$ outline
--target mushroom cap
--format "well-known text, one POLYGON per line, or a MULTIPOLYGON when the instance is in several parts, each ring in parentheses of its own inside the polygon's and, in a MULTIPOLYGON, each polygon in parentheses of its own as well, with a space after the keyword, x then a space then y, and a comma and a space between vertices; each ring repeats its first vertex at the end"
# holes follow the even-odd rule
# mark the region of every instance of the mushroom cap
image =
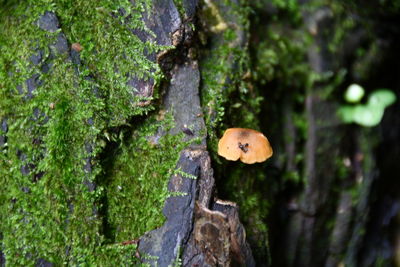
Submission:
POLYGON ((258 162, 262 162, 266 160, 272 156, 273 152, 269 142, 267 138, 261 133, 255 130, 243 128, 228 128, 225 132, 218 144, 218 154, 223 157, 229 160, 235 161, 239 159, 244 163, 248 164, 252 164, 258 162))

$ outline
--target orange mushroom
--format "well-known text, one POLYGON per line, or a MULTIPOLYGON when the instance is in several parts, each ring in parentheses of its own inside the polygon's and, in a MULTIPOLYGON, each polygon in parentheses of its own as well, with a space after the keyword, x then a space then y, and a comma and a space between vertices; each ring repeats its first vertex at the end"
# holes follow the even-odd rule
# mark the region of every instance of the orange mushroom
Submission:
POLYGON ((273 152, 269 142, 267 138, 261 133, 255 130, 243 128, 228 128, 225 132, 218 144, 218 154, 223 157, 229 160, 235 161, 239 159, 244 163, 248 164, 252 164, 258 162, 262 162, 266 160, 272 156, 273 152))

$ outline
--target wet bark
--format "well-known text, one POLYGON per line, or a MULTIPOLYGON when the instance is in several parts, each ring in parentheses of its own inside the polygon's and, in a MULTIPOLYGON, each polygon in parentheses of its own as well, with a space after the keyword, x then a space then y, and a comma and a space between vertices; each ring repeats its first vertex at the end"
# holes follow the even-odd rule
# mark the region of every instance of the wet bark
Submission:
MULTIPOLYGON (((170 82, 165 90, 165 94, 162 105, 173 114, 175 126, 170 133, 175 134, 183 131, 186 135, 185 140, 200 138, 200 144, 191 145, 183 151, 176 167, 186 173, 192 175, 192 179, 185 178, 181 175, 172 175, 168 188, 172 192, 185 192, 186 196, 168 198, 163 209, 163 214, 168 219, 162 227, 150 232, 139 239, 139 252, 159 257, 157 260, 145 260, 150 264, 158 266, 167 266, 180 257, 184 266, 256 266, 251 251, 246 241, 244 228, 239 219, 238 208, 235 203, 223 203, 217 199, 215 192, 215 182, 206 143, 206 128, 203 116, 201 116, 203 109, 200 104, 200 76, 198 60, 191 55, 196 47, 194 33, 186 23, 194 19, 194 12, 185 14, 186 21, 182 21, 178 31, 172 34, 178 48, 177 54, 163 56, 161 63, 175 61, 179 64, 169 65, 170 82)), ((196 6, 198 1, 184 1, 184 6, 196 6)))
MULTIPOLYGON (((344 86, 351 82, 362 82, 373 88, 388 86, 400 97, 399 60, 400 31, 378 17, 371 23, 384 29, 373 37, 380 40, 375 43, 361 26, 348 31, 341 48, 334 51, 329 49, 338 24, 334 9, 328 5, 308 9, 309 1, 299 1, 302 14, 300 31, 311 39, 303 60, 311 73, 308 80, 297 86, 303 88, 300 108, 295 93, 288 88, 283 89, 278 86, 281 77, 274 77, 274 81, 266 85, 252 76, 254 87, 250 87, 269 102, 257 114, 262 128, 269 127, 277 129, 271 138, 275 153, 272 165, 257 169, 257 177, 267 180, 268 190, 254 186, 253 190, 272 206, 265 212, 269 218, 261 223, 269 230, 269 244, 260 247, 257 243, 263 237, 246 235, 246 228, 257 234, 257 224, 240 214, 240 206, 235 199, 220 200, 219 192, 232 190, 216 187, 216 171, 222 188, 234 171, 217 169, 233 165, 222 165, 212 161, 209 139, 215 132, 208 132, 203 112, 208 112, 212 121, 220 111, 201 102, 202 78, 201 69, 203 50, 209 52, 222 43, 223 27, 214 31, 212 41, 200 45, 204 32, 210 29, 205 15, 199 15, 205 5, 214 8, 224 5, 219 1, 183 0, 179 8, 174 0, 153 0, 153 16, 143 16, 143 22, 153 34, 143 30, 131 30, 141 40, 174 47, 158 53, 147 53, 147 58, 161 66, 165 77, 160 89, 160 99, 156 101, 157 109, 172 113, 174 126, 169 132, 157 131, 157 138, 170 134, 174 135, 185 133, 183 141, 198 140, 177 153, 179 157, 176 169, 182 171, 170 177, 168 190, 181 195, 168 197, 162 211, 166 219, 164 224, 137 239, 139 259, 153 266, 169 266, 180 261, 183 266, 257 266, 370 266, 382 262, 388 266, 400 264, 400 232, 399 228, 400 192, 398 180, 400 151, 398 142, 400 135, 400 109, 398 103, 388 111, 382 123, 373 130, 345 124, 336 116, 337 109, 342 104, 341 95, 344 86), (321 76, 339 73, 342 68, 349 72, 330 98, 324 96, 325 89, 335 82, 329 79, 313 79, 314 75, 321 76), (367 62, 355 59, 354 50, 363 46, 378 59, 367 62), (360 63, 365 63, 366 72, 371 73, 370 78, 360 78, 356 69, 360 63), (297 173, 301 178, 296 183, 285 180, 289 173, 297 173), (295 118, 300 114, 306 125, 304 133, 295 118), (276 110, 276 123, 264 119, 276 110), (373 42, 380 52, 374 55, 373 42), (252 251, 258 250, 256 260, 252 251), (391 68, 385 74, 384 67, 391 68), (277 104, 268 101, 275 98, 277 104), (140 257, 151 254, 151 258, 140 257), (345 175, 339 174, 345 168, 345 175)), ((265 15, 269 18, 279 13, 266 4, 254 8, 252 24, 248 29, 239 21, 229 7, 222 8, 227 19, 227 27, 232 27, 237 35, 235 40, 227 46, 243 51, 249 44, 255 50, 263 48, 257 46, 264 32, 257 27, 267 27, 275 23, 269 20, 263 21, 265 15)), ((67 54, 67 59, 81 66, 79 53, 70 49, 55 14, 49 10, 38 19, 38 28, 50 32, 60 31, 59 37, 50 49, 52 53, 67 54)), ((132 74, 128 82, 134 96, 153 97, 155 82, 151 79, 143 79, 132 74)), ((16 89, 28 100, 41 82, 36 74, 25 81, 26 86, 16 89)), ((0 118, 0 150, 6 150, 8 126, 7 118, 0 118)), ((39 123, 47 120, 45 114, 33 109, 31 117, 39 123)), ((238 63, 230 55, 226 68, 228 72, 236 72, 238 63)), ((37 166, 33 163, 22 165, 20 172, 28 176, 37 166)), ((36 65, 41 61, 42 52, 33 49, 31 61, 36 65)), ((92 158, 86 158, 83 168, 88 173, 92 172, 92 158)), ((54 266, 51 262, 38 257, 35 266, 54 266)), ((237 99, 228 98, 228 94, 223 94, 225 106, 232 106, 237 99)), ((84 180, 89 192, 96 190, 96 184, 84 180)), ((94 147, 89 139, 84 149, 90 154, 94 147)), ((51 64, 42 64, 43 73, 51 71, 51 64)), ((141 107, 155 104, 148 100, 137 103, 141 107)), ((4 255, 0 250, 0 266, 6 266, 4 255)), ((232 1, 242 9, 249 8, 238 1, 232 1)), ((256 179, 250 171, 243 179, 256 179)), ((399 23, 398 12, 390 19, 399 23)), ((226 77, 220 77, 227 85, 232 81, 226 77)), ((22 162, 26 156, 22 152, 18 156, 22 162)), ((94 213, 98 215, 98 206, 93 206, 94 213)), ((38 173, 34 179, 39 180, 43 174, 38 173)), ((32 144, 41 142, 40 135, 32 144)), ((286 31, 280 28, 280 34, 285 35, 286 31)), ((255 72, 256 64, 248 72, 255 72)), ((220 116, 229 122, 231 118, 220 116)), ((383 10, 381 14, 391 13, 383 10)), ((56 55, 50 54, 50 60, 56 55)))
MULTIPOLYGON (((198 139, 199 141, 179 152, 180 157, 176 167, 189 178, 179 174, 171 176, 168 187, 171 193, 177 192, 184 195, 168 197, 162 212, 166 220, 163 226, 144 235, 137 242, 139 255, 151 255, 152 259, 141 259, 153 266, 169 266, 180 259, 185 265, 216 266, 230 266, 234 264, 244 266, 255 266, 250 249, 246 242, 245 231, 239 219, 238 208, 235 203, 221 202, 216 198, 213 172, 206 144, 206 129, 201 107, 200 98, 200 73, 197 59, 192 55, 196 46, 194 39, 195 32, 189 23, 195 23, 197 0, 182 1, 179 12, 176 4, 172 1, 153 1, 151 16, 149 10, 142 18, 144 23, 150 31, 132 29, 132 33, 145 42, 154 42, 159 45, 176 47, 175 51, 167 50, 157 54, 153 52, 146 55, 148 59, 160 65, 167 79, 162 89, 163 93, 159 108, 172 113, 175 127, 168 132, 159 132, 158 138, 167 134, 177 135, 183 131, 186 135, 183 141, 198 139)), ((59 30, 59 37, 51 48, 58 54, 67 54, 66 58, 81 68, 82 63, 78 51, 70 48, 55 13, 48 11, 37 20, 38 28, 52 33, 59 30)), ((154 79, 146 79, 130 74, 127 85, 131 86, 133 95, 146 98, 154 96, 154 79)), ((41 84, 37 74, 26 81, 27 91, 23 92, 22 85, 18 91, 28 99, 33 97, 33 93, 41 84)), ((2 118, 1 125, 0 147, 3 148, 7 142, 7 118, 2 118)), ((31 163, 21 168, 22 175, 30 175, 37 166, 31 163)), ((32 61, 35 65, 42 62, 41 51, 33 51, 32 61)), ((54 266, 50 261, 38 257, 35 266, 54 266)), ((92 158, 86 158, 84 169, 88 174, 92 172, 92 158)), ((89 155, 93 152, 92 140, 88 140, 85 148, 89 155)), ((33 116, 38 120, 47 115, 35 109, 33 116)), ((96 184, 84 180, 90 192, 96 190, 96 184)), ((52 65, 44 65, 44 72, 51 72, 52 65)), ((138 106, 148 106, 151 101, 140 101, 138 106)), ((123 15, 125 11, 121 9, 112 16, 123 15)), ((6 264, 1 253, 1 266, 6 264)), ((46 60, 50 60, 57 55, 52 55, 46 60)), ((97 216, 97 207, 93 207, 97 216)), ((22 152, 19 158, 25 157, 22 152)), ((71 203, 70 210, 75 208, 71 203)))

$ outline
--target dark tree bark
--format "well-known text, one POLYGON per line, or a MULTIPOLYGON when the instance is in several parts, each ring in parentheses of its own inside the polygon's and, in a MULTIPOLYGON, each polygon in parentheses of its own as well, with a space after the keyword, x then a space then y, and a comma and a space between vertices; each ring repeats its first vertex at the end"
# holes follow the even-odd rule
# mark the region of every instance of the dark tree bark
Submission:
MULTIPOLYGON (((362 85, 368 95, 380 88, 388 88, 400 98, 399 32, 400 3, 348 1, 222 1, 206 0, 74 1, 0 1, 0 184, 0 266, 50 266, 73 265, 102 266, 131 266, 145 264, 156 266, 394 266, 400 265, 399 194, 398 172, 400 121, 398 101, 386 109, 382 121, 372 128, 344 121, 337 113, 346 104, 341 95, 352 82, 362 85), (268 162, 251 165, 227 161, 217 155, 218 138, 230 127, 254 128, 263 132, 272 144, 274 155, 268 162)), ((365 105, 367 96, 354 105, 365 105)))

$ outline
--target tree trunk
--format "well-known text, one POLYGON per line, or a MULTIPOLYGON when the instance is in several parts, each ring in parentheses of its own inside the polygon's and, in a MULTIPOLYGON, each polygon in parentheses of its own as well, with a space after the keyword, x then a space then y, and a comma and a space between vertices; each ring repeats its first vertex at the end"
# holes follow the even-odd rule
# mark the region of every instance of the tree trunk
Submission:
POLYGON ((62 265, 121 266, 147 265, 158 266, 394 266, 400 265, 399 190, 397 181, 400 127, 398 102, 384 110, 384 117, 374 128, 352 123, 337 115, 345 105, 364 109, 368 96, 380 88, 387 88, 399 97, 400 87, 398 55, 400 2, 374 1, 361 5, 356 0, 344 3, 340 1, 145 0, 135 1, 0 1, 0 181, 2 185, 0 197, 0 266, 58 266, 62 265), (252 128, 263 132, 271 142, 275 154, 267 162, 250 165, 218 157, 217 144, 225 129, 232 127, 252 128), (363 85, 367 95, 359 103, 345 104, 343 93, 351 83, 363 85))

